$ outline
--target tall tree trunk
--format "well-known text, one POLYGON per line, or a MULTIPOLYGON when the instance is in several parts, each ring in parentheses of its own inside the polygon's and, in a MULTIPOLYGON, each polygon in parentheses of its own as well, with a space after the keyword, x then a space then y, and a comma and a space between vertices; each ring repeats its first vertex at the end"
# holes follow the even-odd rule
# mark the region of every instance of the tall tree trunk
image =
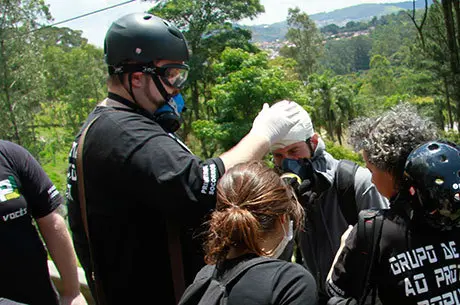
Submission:
POLYGON ((422 44, 423 49, 425 49, 425 39, 423 33, 423 27, 426 21, 428 12, 428 0, 425 0, 425 9, 423 17, 419 26, 418 22, 417 24, 416 17, 416 8, 415 3, 416 5, 416 0, 413 0, 413 5, 412 14, 408 14, 414 25, 415 26, 422 44))
POLYGON ((199 87, 198 82, 199 81, 195 80, 191 83, 192 101, 192 110, 194 115, 194 119, 191 120, 194 121, 200 119, 199 110, 199 87))
POLYGON ((453 129, 453 124, 452 111, 450 101, 450 96, 449 92, 448 81, 446 75, 445 77, 444 75, 443 80, 445 86, 446 104, 448 113, 449 121, 450 128, 453 129))
POLYGON ((449 52, 449 56, 454 92, 454 99, 456 103, 457 107, 457 111, 456 115, 457 123, 460 119, 460 67, 458 49, 457 39, 456 34, 453 13, 452 9, 454 0, 442 0, 442 7, 443 11, 446 30, 447 40, 449 52))
MULTIPOLYGON (((453 2, 454 10, 455 8, 456 18, 456 25, 457 31, 460 31, 460 4, 458 0, 454 0, 453 2)), ((457 45, 460 46, 460 34, 459 36, 457 32, 457 45)))

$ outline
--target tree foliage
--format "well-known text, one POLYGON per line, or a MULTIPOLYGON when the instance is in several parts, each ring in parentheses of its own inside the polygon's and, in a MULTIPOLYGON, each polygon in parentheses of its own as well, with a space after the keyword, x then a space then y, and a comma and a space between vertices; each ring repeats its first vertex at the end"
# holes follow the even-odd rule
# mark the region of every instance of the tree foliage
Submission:
MULTIPOLYGON (((157 5, 151 12, 171 21, 183 29, 192 50, 189 85, 183 93, 189 111, 184 113, 185 123, 179 133, 198 155, 205 158, 214 157, 233 146, 250 130, 252 122, 264 103, 272 104, 283 99, 295 100, 310 113, 316 130, 326 139, 328 149, 334 156, 362 162, 359 155, 350 152, 346 146, 347 127, 354 118, 378 113, 402 101, 414 103, 422 114, 432 118, 441 130, 448 129, 444 136, 458 142, 458 131, 451 129, 458 125, 460 106, 458 50, 460 43, 458 31, 460 25, 458 0, 439 0, 427 10, 413 11, 407 11, 375 18, 371 21, 349 22, 344 26, 330 25, 321 29, 321 34, 311 19, 297 8, 289 10, 288 20, 289 26, 287 47, 281 50, 282 55, 272 59, 252 43, 250 31, 234 24, 244 18, 253 18, 264 10, 259 0, 232 1, 166 0, 157 5)), ((62 192, 65 187, 65 173, 67 155, 74 137, 89 112, 106 94, 106 68, 103 62, 103 51, 87 42, 80 32, 64 27, 43 27, 51 18, 46 4, 41 0, 7 0, 0 3, 2 15, 0 26, 0 109, 4 117, 0 122, 1 138, 22 144, 36 156, 62 192)))
POLYGON ((289 28, 285 38, 290 43, 279 51, 281 55, 292 58, 298 63, 296 70, 302 80, 307 80, 310 74, 316 71, 318 67, 318 59, 322 51, 322 38, 313 20, 305 13, 301 12, 299 8, 298 8, 288 10, 288 16, 287 20, 289 28))
MULTIPOLYGON (((210 95, 210 88, 213 84, 214 77, 209 67, 226 47, 239 47, 249 50, 255 50, 249 43, 251 34, 246 30, 233 26, 233 23, 245 18, 253 18, 265 10, 258 0, 231 1, 225 0, 203 1, 199 0, 171 0, 163 1, 151 10, 152 13, 171 21, 183 31, 188 41, 192 55, 190 62, 191 70, 187 95, 191 105, 188 117, 191 121, 201 119, 203 113, 209 112, 206 102, 210 95), (200 107, 200 101, 205 107, 200 107)), ((183 130, 185 136, 189 130, 183 130)))

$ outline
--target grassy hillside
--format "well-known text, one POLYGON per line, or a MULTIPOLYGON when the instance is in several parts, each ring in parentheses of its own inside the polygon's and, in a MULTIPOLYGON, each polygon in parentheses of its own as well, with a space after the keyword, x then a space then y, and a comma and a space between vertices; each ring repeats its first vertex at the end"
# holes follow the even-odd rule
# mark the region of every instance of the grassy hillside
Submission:
MULTIPOLYGON (((409 1, 396 3, 366 4, 357 5, 325 13, 321 13, 310 15, 310 18, 315 21, 318 27, 322 27, 329 24, 335 24, 339 26, 344 26, 347 22, 354 21, 363 21, 370 20, 374 17, 380 17, 389 14, 395 13, 401 10, 413 9, 413 2, 409 1)), ((288 28, 287 22, 285 21, 276 23, 250 26, 241 26, 251 30, 253 34, 253 42, 272 42, 278 40, 283 40, 288 28)), ((424 8, 425 2, 424 0, 416 0, 416 9, 424 8)), ((429 0, 428 3, 431 4, 434 0, 429 0)))

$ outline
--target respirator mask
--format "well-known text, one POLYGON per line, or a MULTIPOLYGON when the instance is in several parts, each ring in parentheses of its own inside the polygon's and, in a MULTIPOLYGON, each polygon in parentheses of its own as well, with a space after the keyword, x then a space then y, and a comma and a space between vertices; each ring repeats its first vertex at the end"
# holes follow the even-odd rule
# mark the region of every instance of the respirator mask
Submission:
POLYGON ((297 191, 300 185, 303 184, 303 185, 307 184, 310 186, 314 183, 315 177, 315 172, 313 168, 312 164, 310 160, 306 158, 302 159, 294 159, 284 158, 280 167, 277 168, 281 173, 281 178, 289 185, 290 185, 297 191))
POLYGON ((181 115, 186 109, 184 100, 181 94, 176 94, 178 95, 173 96, 170 100, 161 107, 155 111, 154 116, 155 121, 166 131, 170 133, 176 132, 180 127, 183 121, 181 115))

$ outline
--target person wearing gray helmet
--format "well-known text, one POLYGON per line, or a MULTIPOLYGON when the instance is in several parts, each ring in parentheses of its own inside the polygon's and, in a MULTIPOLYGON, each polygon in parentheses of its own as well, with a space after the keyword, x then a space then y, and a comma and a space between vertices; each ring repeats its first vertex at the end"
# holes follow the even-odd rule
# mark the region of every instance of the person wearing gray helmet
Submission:
POLYGON ((240 162, 261 158, 268 152, 270 144, 286 134, 295 123, 293 116, 297 111, 290 101, 282 101, 270 106, 266 104, 255 119, 251 130, 236 146, 218 157, 204 160, 194 156, 184 143, 175 136, 174 131, 161 125, 157 111, 168 105, 173 109, 178 109, 174 98, 184 88, 188 75, 189 50, 184 35, 171 23, 151 14, 137 13, 122 16, 110 26, 105 38, 104 51, 109 74, 108 95, 89 115, 73 144, 69 157, 67 198, 69 210, 69 221, 77 253, 98 304, 121 304, 148 303, 160 298, 163 304, 176 304, 184 286, 193 281, 194 276, 204 264, 201 240, 194 238, 206 214, 214 208, 217 182, 226 170, 240 162))

